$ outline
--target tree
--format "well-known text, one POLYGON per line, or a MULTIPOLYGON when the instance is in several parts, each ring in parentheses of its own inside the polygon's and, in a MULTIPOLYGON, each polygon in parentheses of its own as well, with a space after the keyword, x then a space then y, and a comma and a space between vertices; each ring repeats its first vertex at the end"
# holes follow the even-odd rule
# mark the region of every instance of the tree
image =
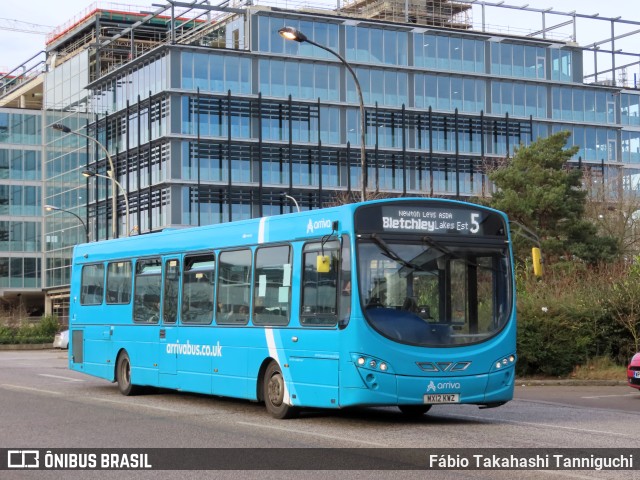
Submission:
POLYGON ((640 347, 640 265, 637 257, 632 265, 631 264, 626 275, 620 275, 601 299, 606 311, 608 311, 616 322, 627 330, 631 337, 633 345, 629 353, 632 354, 639 351, 640 347))
MULTIPOLYGON (((614 238, 598 235, 596 226, 584 217, 587 191, 582 188, 582 170, 567 168, 567 163, 577 151, 578 147, 565 148, 570 132, 560 132, 545 138, 539 139, 529 145, 518 148, 512 160, 490 173, 488 178, 496 185, 497 190, 489 202, 491 206, 507 213, 509 217, 538 234, 547 263, 563 259, 578 258, 590 264, 611 260, 617 256, 617 244, 614 238)), ((519 241, 516 245, 516 249, 521 256, 524 248, 532 245, 519 241)))
POLYGON ((620 167, 609 166, 606 179, 602 177, 599 166, 592 170, 586 170, 583 181, 584 188, 588 191, 585 215, 597 226, 598 231, 616 239, 620 256, 627 259, 631 259, 640 253, 640 198, 637 194, 637 185, 634 176, 620 167))

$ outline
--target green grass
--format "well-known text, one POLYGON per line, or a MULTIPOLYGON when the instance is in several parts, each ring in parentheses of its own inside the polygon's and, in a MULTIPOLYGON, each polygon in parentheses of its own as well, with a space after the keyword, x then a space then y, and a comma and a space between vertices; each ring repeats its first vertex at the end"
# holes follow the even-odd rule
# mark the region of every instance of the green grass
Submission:
POLYGON ((598 357, 589 361, 584 365, 575 367, 569 378, 580 380, 626 380, 626 366, 615 365, 608 357, 598 357))

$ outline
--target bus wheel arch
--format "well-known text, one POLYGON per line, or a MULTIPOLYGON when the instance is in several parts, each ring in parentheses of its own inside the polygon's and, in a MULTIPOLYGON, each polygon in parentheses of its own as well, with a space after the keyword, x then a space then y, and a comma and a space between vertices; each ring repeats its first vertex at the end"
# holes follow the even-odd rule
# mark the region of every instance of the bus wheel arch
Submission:
POLYGON ((131 376, 131 362, 128 353, 125 349, 121 349, 117 356, 115 371, 115 380, 118 385, 118 389, 123 395, 128 396, 136 395, 141 392, 141 387, 133 384, 131 376))
POLYGON ((298 417, 299 412, 298 408, 288 404, 284 401, 285 389, 284 375, 280 366, 275 360, 271 359, 264 363, 261 369, 260 379, 258 383, 262 388, 259 389, 259 399, 264 400, 267 411, 275 418, 280 419, 286 419, 298 417))
POLYGON ((256 397, 258 402, 264 402, 264 391, 263 387, 265 375, 266 371, 270 364, 270 363, 276 361, 272 358, 269 357, 265 358, 260 366, 256 384, 256 397))

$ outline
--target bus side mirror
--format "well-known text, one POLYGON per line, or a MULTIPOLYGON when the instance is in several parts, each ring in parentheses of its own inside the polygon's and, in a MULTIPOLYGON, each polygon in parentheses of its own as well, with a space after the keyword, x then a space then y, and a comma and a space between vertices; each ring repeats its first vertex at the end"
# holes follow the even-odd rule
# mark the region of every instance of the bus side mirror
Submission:
POLYGON ((541 250, 537 246, 532 249, 532 257, 533 269, 534 275, 538 277, 542 276, 542 263, 541 250))
POLYGON ((317 256, 317 260, 316 271, 319 273, 329 273, 330 271, 330 260, 329 256, 325 255, 319 255, 317 256))

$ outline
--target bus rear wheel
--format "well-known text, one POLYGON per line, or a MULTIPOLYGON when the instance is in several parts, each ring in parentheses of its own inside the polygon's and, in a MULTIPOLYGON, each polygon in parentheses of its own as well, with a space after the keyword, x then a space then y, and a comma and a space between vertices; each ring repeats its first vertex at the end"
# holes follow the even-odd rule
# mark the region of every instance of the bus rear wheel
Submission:
POLYGON ((297 416, 299 412, 297 408, 285 403, 285 381, 280 366, 275 362, 271 362, 267 368, 264 378, 263 389, 263 395, 267 411, 275 418, 280 419, 284 419, 293 418, 297 416))
POLYGON ((120 354, 117 361, 116 372, 116 380, 118 384, 119 391, 126 396, 136 395, 141 391, 140 387, 132 384, 131 379, 131 365, 129 357, 126 351, 120 354))
POLYGON ((424 405, 399 405, 398 408, 405 416, 413 418, 418 418, 427 413, 431 409, 432 405, 426 404, 424 405))

